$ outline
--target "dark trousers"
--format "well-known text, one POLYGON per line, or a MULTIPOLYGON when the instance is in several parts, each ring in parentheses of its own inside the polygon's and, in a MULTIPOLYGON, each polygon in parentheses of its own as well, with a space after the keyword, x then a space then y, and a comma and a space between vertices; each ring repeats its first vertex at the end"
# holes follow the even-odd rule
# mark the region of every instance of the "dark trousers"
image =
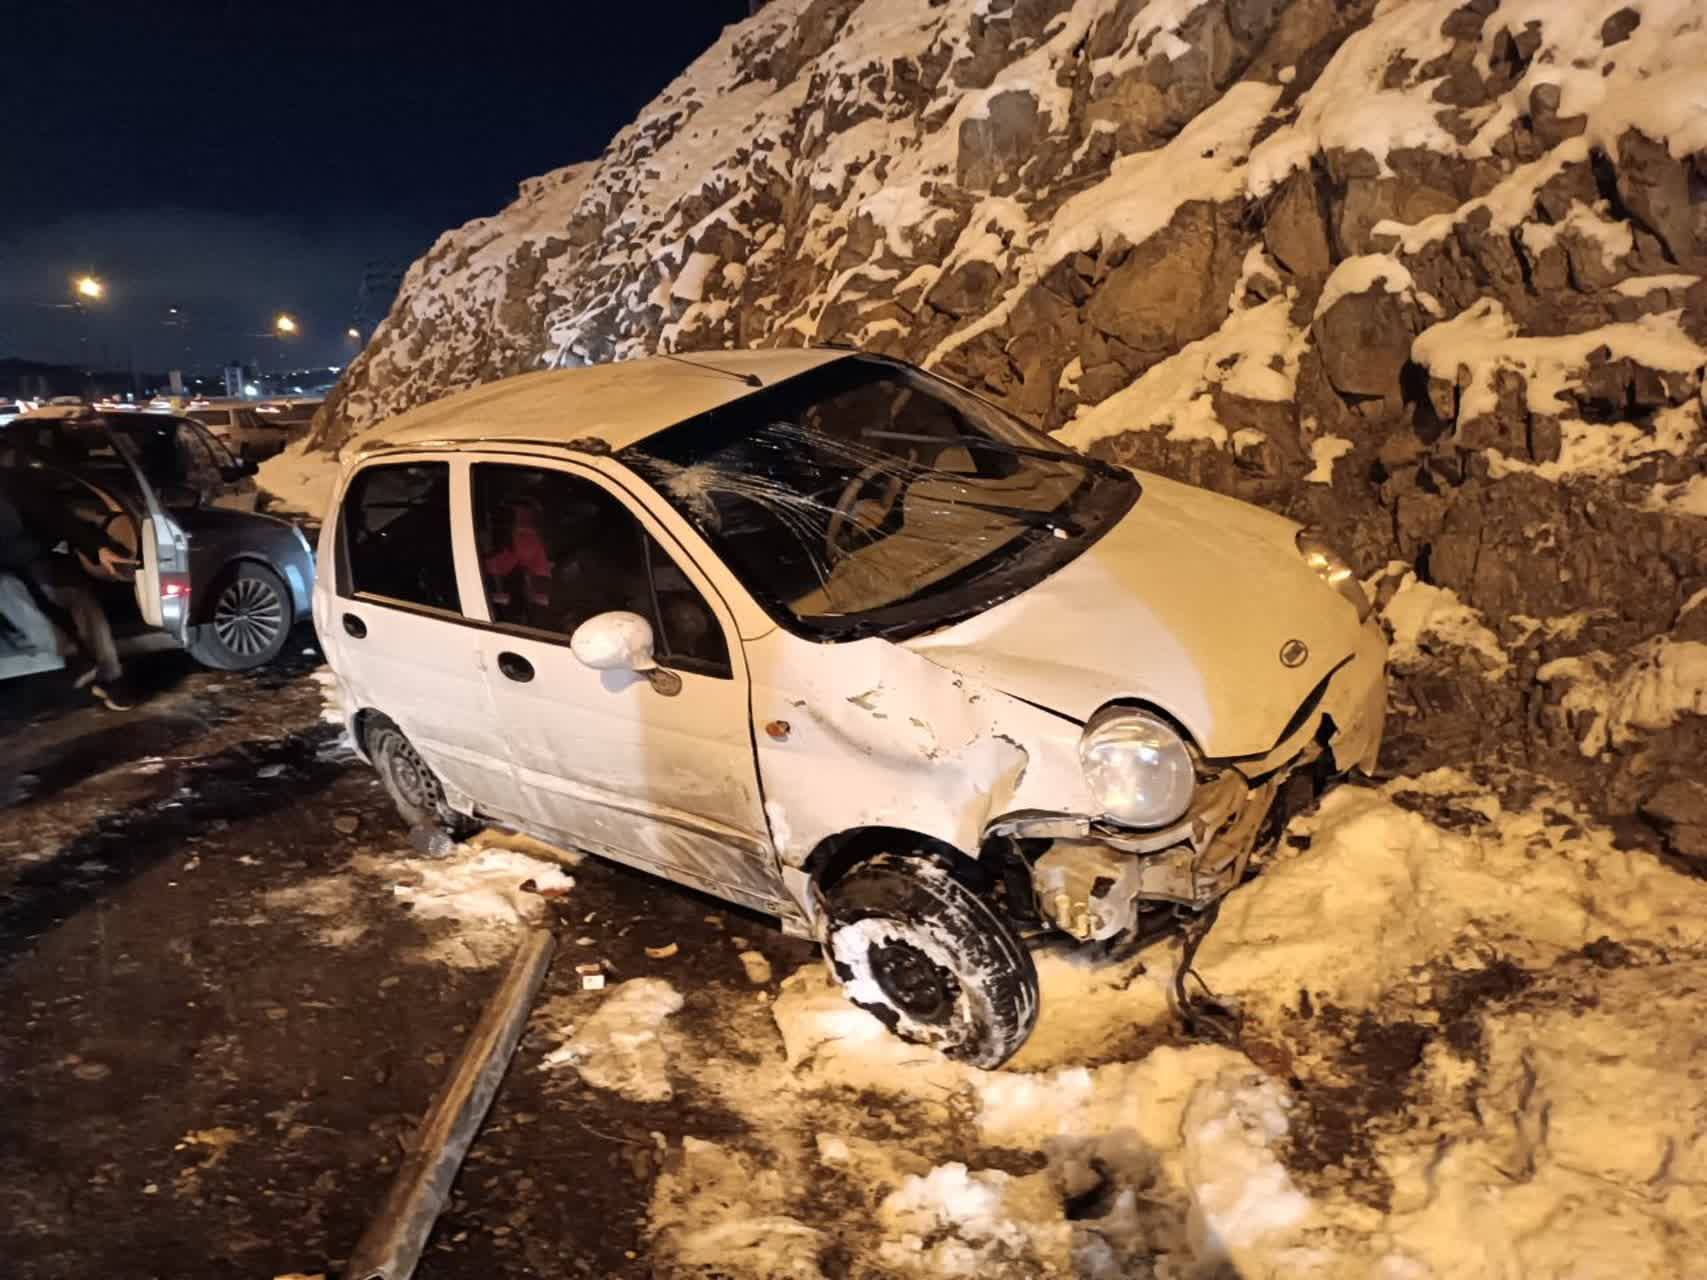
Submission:
MULTIPOLYGON (((76 634, 77 646, 88 660, 93 662, 101 679, 111 682, 118 679, 122 671, 110 625, 79 567, 66 557, 49 556, 38 559, 22 569, 21 574, 29 586, 55 608, 69 615, 76 634)), ((66 655, 69 646, 58 626, 54 625, 53 630, 59 634, 61 655, 66 655)))

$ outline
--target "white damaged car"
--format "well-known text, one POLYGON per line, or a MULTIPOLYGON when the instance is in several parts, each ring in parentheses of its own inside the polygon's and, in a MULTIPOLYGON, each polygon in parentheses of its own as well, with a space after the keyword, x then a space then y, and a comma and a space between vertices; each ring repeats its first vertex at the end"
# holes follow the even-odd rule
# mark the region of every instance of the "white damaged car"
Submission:
POLYGON ((410 823, 461 833, 487 820, 620 861, 779 917, 784 928, 819 939, 848 996, 902 1035, 989 1067, 1022 1045, 1037 1016, 1038 988, 1025 939, 1055 932, 1093 945, 1131 941, 1204 912, 1239 881, 1299 796, 1376 759, 1385 715, 1385 640, 1349 565, 1311 531, 1244 503, 1077 454, 968 392, 901 362, 836 350, 694 354, 524 375, 451 396, 395 418, 349 448, 321 542, 314 614, 354 735, 410 823))

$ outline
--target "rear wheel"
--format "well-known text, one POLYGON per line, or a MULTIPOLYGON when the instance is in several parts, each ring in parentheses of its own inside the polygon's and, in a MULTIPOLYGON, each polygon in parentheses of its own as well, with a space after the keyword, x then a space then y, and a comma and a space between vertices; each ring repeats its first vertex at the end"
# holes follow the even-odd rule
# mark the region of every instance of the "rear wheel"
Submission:
POLYGON ((263 565, 245 562, 221 577, 213 587, 213 602, 189 649, 193 656, 205 665, 225 670, 244 670, 262 666, 274 660, 287 644, 292 618, 292 608, 288 591, 278 574, 263 565))
POLYGON ((940 863, 930 858, 881 854, 855 867, 828 890, 827 959, 851 1001, 876 1016, 901 1038, 935 1047, 947 1055, 987 1069, 1001 1065, 1021 1047, 1035 1024, 1038 1006, 1037 976, 1029 954, 1006 920, 940 863))
POLYGON ((383 717, 375 717, 364 733, 367 752, 404 822, 413 830, 423 828, 442 833, 454 840, 465 839, 480 830, 480 824, 453 809, 447 801, 442 783, 393 722, 383 717))

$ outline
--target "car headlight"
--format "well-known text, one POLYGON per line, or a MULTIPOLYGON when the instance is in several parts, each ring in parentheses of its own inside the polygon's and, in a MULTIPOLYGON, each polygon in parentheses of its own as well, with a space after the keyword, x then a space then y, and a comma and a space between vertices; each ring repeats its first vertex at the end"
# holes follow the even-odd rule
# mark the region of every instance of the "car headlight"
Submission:
POLYGON ((1188 809, 1197 780, 1192 754, 1178 731, 1158 715, 1139 709, 1115 706, 1100 710, 1087 724, 1078 749, 1087 787, 1107 818, 1137 827, 1159 827, 1180 818, 1188 809))
POLYGON ((1307 564, 1324 582, 1355 606, 1360 623, 1368 619, 1372 611, 1372 604, 1362 587, 1355 570, 1347 559, 1317 531, 1305 527, 1296 536, 1296 546, 1307 564))

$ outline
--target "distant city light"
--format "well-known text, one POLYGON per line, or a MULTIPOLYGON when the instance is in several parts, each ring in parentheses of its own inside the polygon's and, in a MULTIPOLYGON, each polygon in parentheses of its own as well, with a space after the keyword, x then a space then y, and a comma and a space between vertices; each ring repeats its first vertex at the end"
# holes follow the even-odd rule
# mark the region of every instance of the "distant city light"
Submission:
POLYGON ((360 336, 358 328, 352 327, 347 330, 347 336, 352 339, 359 339, 360 336))
POLYGON ((275 331, 281 335, 291 335, 297 333, 299 328, 297 321, 287 313, 280 313, 275 320, 275 331))
POLYGON ((97 300, 104 296, 105 288, 104 284, 92 275, 86 274, 77 278, 74 283, 74 291, 80 297, 93 300, 97 300))
POLYGON ((259 391, 257 386, 253 384, 244 384, 243 391, 246 396, 254 397, 259 395, 259 391))

